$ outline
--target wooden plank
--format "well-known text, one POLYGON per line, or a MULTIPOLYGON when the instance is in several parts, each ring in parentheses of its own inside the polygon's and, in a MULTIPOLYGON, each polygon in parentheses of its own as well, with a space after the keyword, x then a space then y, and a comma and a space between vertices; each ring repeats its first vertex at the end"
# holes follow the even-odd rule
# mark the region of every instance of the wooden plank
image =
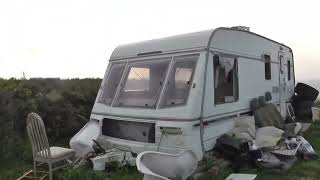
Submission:
MULTIPOLYGON (((33 172, 33 170, 31 170, 27 172, 17 179, 17 180, 32 179, 37 179, 37 177, 34 177, 33 172)), ((44 171, 37 171, 37 174, 42 173, 46 173, 38 178, 40 179, 38 180, 44 180, 48 175, 48 173, 44 171)))

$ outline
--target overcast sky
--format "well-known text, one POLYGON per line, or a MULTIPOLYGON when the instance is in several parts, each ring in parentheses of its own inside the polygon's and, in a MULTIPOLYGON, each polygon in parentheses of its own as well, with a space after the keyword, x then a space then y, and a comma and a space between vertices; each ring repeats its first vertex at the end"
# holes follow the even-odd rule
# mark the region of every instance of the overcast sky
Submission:
POLYGON ((218 1, 208 0, 184 1, 164 0, 155 1, 149 0, 73 0, 0 0, 0 78, 22 77, 22 72, 26 72, 26 77, 57 77, 66 78, 103 77, 109 56, 117 45, 139 41, 204 30, 223 26, 227 27, 239 25, 249 26, 253 32, 260 34, 290 46, 293 50, 295 58, 296 79, 317 79, 320 74, 320 4, 316 1, 282 1, 278 0, 252 1, 237 0, 233 1, 225 0, 218 1))

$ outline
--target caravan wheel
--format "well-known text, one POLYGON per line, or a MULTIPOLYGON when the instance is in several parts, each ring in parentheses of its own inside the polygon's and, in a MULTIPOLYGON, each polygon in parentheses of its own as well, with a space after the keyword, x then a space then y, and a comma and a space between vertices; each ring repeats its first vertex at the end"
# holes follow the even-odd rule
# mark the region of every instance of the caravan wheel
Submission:
POLYGON ((312 115, 313 116, 311 108, 309 109, 301 109, 295 110, 295 116, 299 118, 305 117, 308 118, 312 119, 312 115))
POLYGON ((319 93, 320 92, 316 89, 306 84, 302 83, 297 83, 296 87, 295 88, 295 92, 302 98, 306 100, 313 101, 315 101, 319 93))
POLYGON ((296 109, 298 110, 303 109, 301 110, 307 109, 311 109, 311 108, 314 104, 314 102, 312 101, 294 101, 292 104, 295 110, 296 109))

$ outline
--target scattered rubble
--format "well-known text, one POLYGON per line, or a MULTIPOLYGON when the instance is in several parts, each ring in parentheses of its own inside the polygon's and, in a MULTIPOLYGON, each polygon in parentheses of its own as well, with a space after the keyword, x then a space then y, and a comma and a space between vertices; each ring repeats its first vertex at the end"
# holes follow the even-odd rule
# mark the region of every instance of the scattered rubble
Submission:
MULTIPOLYGON (((301 135, 309 128, 312 121, 312 114, 310 115, 309 111, 318 93, 312 92, 313 95, 302 93, 301 88, 306 87, 300 83, 298 87, 300 94, 296 94, 293 98, 295 112, 300 111, 296 116, 290 116, 290 121, 283 119, 276 106, 270 102, 272 98, 271 93, 267 92, 265 95, 255 98, 251 101, 251 107, 253 110, 252 116, 243 116, 236 120, 234 129, 229 132, 218 139, 214 149, 217 155, 231 162, 233 170, 237 171, 241 165, 241 162, 250 162, 259 167, 281 171, 285 171, 291 168, 298 159, 297 157, 304 159, 317 159, 318 156, 308 141, 301 135), (304 115, 302 112, 302 108, 305 113, 304 115)), ((215 174, 219 171, 219 168, 215 166, 208 170, 210 173, 215 174)), ((309 92, 314 90, 308 86, 309 92)))

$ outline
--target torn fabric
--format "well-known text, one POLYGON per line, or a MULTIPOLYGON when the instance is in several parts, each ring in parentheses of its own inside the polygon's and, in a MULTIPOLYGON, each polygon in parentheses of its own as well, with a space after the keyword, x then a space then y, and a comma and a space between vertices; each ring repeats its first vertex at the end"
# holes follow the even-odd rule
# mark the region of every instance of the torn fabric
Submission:
POLYGON ((219 62, 221 66, 225 71, 226 78, 228 76, 229 72, 233 69, 234 65, 234 58, 228 57, 222 57, 224 56, 220 57, 220 62, 219 62))

